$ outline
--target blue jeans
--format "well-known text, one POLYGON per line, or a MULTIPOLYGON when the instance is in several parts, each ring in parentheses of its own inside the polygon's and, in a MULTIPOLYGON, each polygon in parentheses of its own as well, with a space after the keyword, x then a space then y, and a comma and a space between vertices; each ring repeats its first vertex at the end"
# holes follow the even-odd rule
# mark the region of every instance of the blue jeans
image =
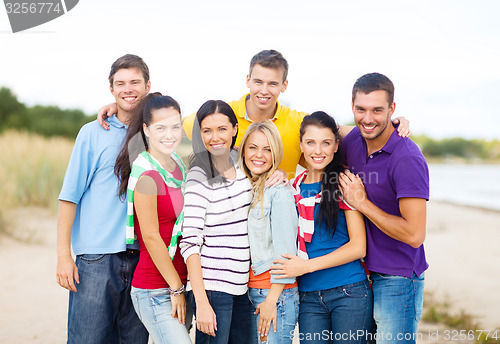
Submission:
MULTIPOLYGON (((196 329, 196 344, 202 344, 206 343, 215 344, 250 344, 250 318, 249 314, 250 304, 248 297, 248 293, 241 295, 232 295, 227 293, 207 290, 206 293, 211 306, 216 315, 217 329, 215 337, 210 336, 196 329)), ((194 295, 191 290, 188 294, 188 301, 191 305, 194 313, 196 316, 196 305, 194 295)))
POLYGON ((260 337, 257 331, 260 314, 255 315, 256 307, 265 300, 269 292, 269 289, 261 289, 249 288, 249 297, 251 304, 250 313, 252 324, 251 332, 252 338, 252 344, 260 343, 277 344, 292 344, 296 324, 298 320, 299 304, 299 298, 298 287, 293 287, 295 288, 284 289, 281 294, 276 304, 277 310, 277 322, 276 320, 277 331, 273 332, 273 325, 272 323, 267 338, 267 342, 260 342, 260 337))
POLYGON ((111 254, 90 254, 78 255, 75 262, 79 273, 80 283, 76 284, 77 292, 70 291, 68 317, 68 343, 82 344, 117 343, 144 343, 148 343, 148 333, 133 308, 130 292, 132 276, 139 258, 139 253, 127 251, 111 254))
POLYGON ((185 325, 180 324, 178 319, 172 317, 172 305, 170 296, 170 292, 167 288, 153 289, 142 289, 132 287, 131 294, 133 304, 136 312, 151 336, 154 344, 192 344, 188 331, 191 325, 192 319, 192 310, 189 304, 186 305, 186 320, 185 325))
POLYGON ((411 278, 371 272, 371 275, 374 298, 374 319, 377 327, 376 338, 376 343, 416 343, 417 333, 417 327, 422 313, 424 289, 424 273, 419 276, 415 275, 411 278))
POLYGON ((368 280, 363 281, 321 291, 307 292, 300 292, 299 325, 299 335, 300 343, 367 343, 367 336, 372 324, 373 297, 368 280))

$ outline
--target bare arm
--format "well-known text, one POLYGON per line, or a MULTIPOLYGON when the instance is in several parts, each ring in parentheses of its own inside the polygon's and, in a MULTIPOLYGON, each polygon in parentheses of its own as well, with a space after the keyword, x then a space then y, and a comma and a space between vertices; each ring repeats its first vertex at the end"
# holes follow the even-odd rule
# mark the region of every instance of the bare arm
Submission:
MULTIPOLYGON (((159 229, 157 206, 157 190, 155 181, 150 176, 142 176, 137 183, 134 194, 134 204, 137 217, 139 222, 144 243, 155 265, 171 289, 178 289, 182 287, 182 282, 170 258, 167 247, 160 234, 159 229)), ((186 310, 186 304, 184 294, 175 296, 171 294, 172 310, 172 317, 177 317, 181 324, 185 324, 186 310)))
MULTIPOLYGON (((398 129, 397 127, 398 134, 399 136, 404 137, 409 137, 411 134, 411 132, 409 124, 409 120, 407 119, 403 116, 399 117, 397 117, 392 120, 393 124, 399 124, 398 129)), ((341 138, 344 138, 351 130, 355 128, 355 126, 346 126, 340 125, 339 128, 339 133, 341 138)))
POLYGON ((57 265, 56 276, 58 284, 64 288, 76 292, 75 281, 78 285, 79 279, 78 270, 71 255, 71 237, 72 227, 76 216, 77 204, 66 201, 59 201, 59 206, 57 224, 57 265))
POLYGON ((305 260, 293 255, 283 255, 284 259, 279 259, 274 261, 275 265, 271 267, 271 274, 281 275, 277 278, 295 277, 316 271, 336 266, 339 266, 364 257, 366 253, 366 235, 363 215, 359 212, 354 210, 345 210, 346 217, 349 236, 349 242, 337 249, 325 255, 311 259, 305 260))
POLYGON ((339 125, 339 133, 341 138, 343 138, 347 136, 351 130, 355 128, 355 126, 347 126, 339 125))
POLYGON ((405 243, 415 248, 417 248, 423 244, 426 234, 426 199, 420 198, 399 198, 399 205, 401 216, 390 215, 372 203, 368 198, 363 184, 359 176, 354 176, 351 172, 347 171, 340 176, 340 184, 342 192, 347 202, 352 205, 367 217, 371 221, 383 232, 392 238, 405 243))
POLYGON ((273 172, 273 173, 268 179, 265 184, 266 187, 277 186, 279 185, 288 183, 287 173, 282 169, 278 169, 273 172))
POLYGON ((117 113, 118 109, 116 103, 111 103, 100 108, 98 112, 97 119, 99 123, 104 129, 109 130, 109 124, 104 120, 106 119, 116 113, 117 113))

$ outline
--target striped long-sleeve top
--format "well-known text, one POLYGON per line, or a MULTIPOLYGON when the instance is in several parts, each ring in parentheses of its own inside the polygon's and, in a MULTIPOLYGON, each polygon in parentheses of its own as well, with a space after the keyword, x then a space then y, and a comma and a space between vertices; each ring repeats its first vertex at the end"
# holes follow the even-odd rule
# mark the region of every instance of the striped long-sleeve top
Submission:
MULTIPOLYGON (((180 243, 181 253, 185 261, 193 254, 199 254, 201 262, 205 290, 219 291, 234 295, 241 295, 246 292, 249 275, 250 258, 247 225, 248 212, 251 201, 251 184, 244 174, 235 166, 237 174, 235 180, 229 180, 225 183, 216 183, 209 185, 205 172, 200 167, 193 167, 188 173, 187 177, 184 204, 184 220, 182 230, 182 239, 180 243)), ((192 289, 189 280, 186 289, 192 289)))

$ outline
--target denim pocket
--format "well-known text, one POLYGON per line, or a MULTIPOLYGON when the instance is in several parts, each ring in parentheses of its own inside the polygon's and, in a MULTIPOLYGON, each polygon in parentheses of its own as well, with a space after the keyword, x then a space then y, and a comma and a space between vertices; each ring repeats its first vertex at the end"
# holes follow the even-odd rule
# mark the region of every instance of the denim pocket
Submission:
POLYGON ((299 292, 299 303, 300 303, 304 302, 307 298, 307 292, 299 292))
POLYGON ((138 294, 138 293, 131 292, 131 297, 134 308, 140 320, 142 321, 142 318, 140 308, 140 297, 138 294))
POLYGON ((163 288, 159 289, 153 290, 149 292, 149 295, 151 306, 158 306, 162 304, 163 303, 170 301, 170 295, 169 291, 165 288, 163 288))
POLYGON ((365 284, 358 284, 354 285, 349 285, 341 288, 345 296, 350 297, 367 298, 368 296, 368 290, 365 284))
POLYGON ((283 304, 289 301, 289 300, 293 300, 296 299, 299 292, 298 291, 288 292, 284 291, 286 292, 283 292, 279 300, 279 302, 281 302, 283 304))
POLYGON ((172 311, 172 307, 170 298, 170 294, 166 288, 160 288, 162 289, 150 290, 149 293, 149 299, 150 307, 152 311, 153 318, 155 322, 158 322, 158 319, 161 319, 165 317, 170 317, 172 311))
POLYGON ((84 254, 79 256, 81 261, 86 263, 89 264, 94 264, 99 263, 103 261, 108 257, 109 257, 109 254, 84 254))
POLYGON ((259 238, 262 238, 262 232, 267 226, 267 219, 269 215, 270 211, 270 206, 268 205, 261 208, 261 204, 259 203, 250 209, 249 214, 249 222, 259 238))

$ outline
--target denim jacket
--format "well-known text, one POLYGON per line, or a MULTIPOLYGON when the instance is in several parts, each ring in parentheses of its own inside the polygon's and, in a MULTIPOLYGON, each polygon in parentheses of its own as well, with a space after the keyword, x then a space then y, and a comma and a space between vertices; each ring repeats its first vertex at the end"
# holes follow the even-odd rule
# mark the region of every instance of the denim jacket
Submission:
MULTIPOLYGON (((263 200, 263 212, 260 202, 251 208, 249 212, 248 225, 248 233, 250 245, 251 265, 254 275, 259 275, 269 270, 272 265, 274 259, 283 258, 281 255, 285 253, 296 255, 297 249, 298 216, 292 191, 290 186, 275 186, 265 189, 263 200)), ((271 283, 290 284, 295 282, 295 278, 277 279, 271 273, 271 283)))

